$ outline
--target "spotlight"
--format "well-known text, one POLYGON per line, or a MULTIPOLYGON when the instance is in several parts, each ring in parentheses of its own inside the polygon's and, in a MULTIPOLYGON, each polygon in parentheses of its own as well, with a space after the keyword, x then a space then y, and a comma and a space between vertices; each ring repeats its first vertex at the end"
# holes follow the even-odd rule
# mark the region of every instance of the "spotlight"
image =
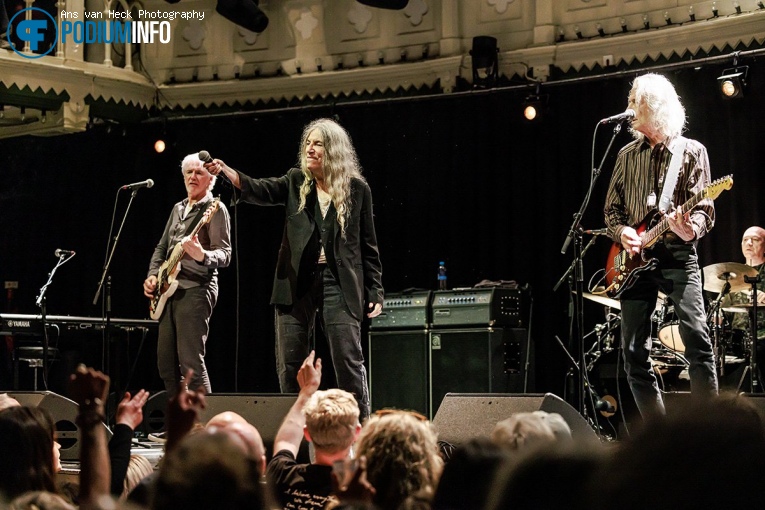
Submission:
POLYGON ((497 39, 490 36, 477 36, 473 38, 472 48, 469 52, 472 58, 473 84, 473 88, 490 88, 496 85, 498 77, 498 56, 497 39))
POLYGON ((665 21, 666 25, 672 25, 672 20, 670 15, 668 11, 665 11, 664 16, 665 21))
POLYGON ((539 95, 539 86, 536 92, 537 93, 527 96, 522 103, 522 112, 525 120, 529 122, 541 122, 547 113, 548 105, 548 95, 539 95))
POLYGON ((583 35, 579 26, 577 25, 575 25, 573 29, 578 39, 583 39, 583 35))
POLYGON ((716 2, 713 1, 712 4, 712 14, 714 18, 717 18, 719 14, 716 2))
POLYGON ((259 7, 259 0, 218 0, 216 7, 216 11, 222 16, 235 24, 252 32, 257 33, 263 32, 267 27, 269 22, 268 18, 259 7))
POLYGON ((622 32, 627 32, 628 30, 627 23, 625 18, 620 18, 620 24, 622 32))
POLYGON ((695 21, 696 18, 693 6, 691 4, 688 9, 690 21, 695 21))
POLYGON ((646 29, 646 30, 650 28, 650 23, 649 18, 647 14, 644 14, 642 17, 644 29, 646 29))
POLYGON ((726 69, 721 76, 717 78, 722 96, 727 99, 733 99, 742 98, 744 95, 744 89, 746 86, 746 80, 748 72, 748 66, 743 66, 731 69, 726 69))
POLYGON ((161 153, 165 151, 166 145, 165 141, 161 139, 157 139, 154 144, 154 148, 157 153, 161 153))

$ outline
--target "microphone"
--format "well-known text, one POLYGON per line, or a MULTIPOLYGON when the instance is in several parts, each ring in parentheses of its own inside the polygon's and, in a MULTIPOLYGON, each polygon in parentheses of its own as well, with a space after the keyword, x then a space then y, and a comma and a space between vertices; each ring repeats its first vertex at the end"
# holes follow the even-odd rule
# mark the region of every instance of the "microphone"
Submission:
POLYGON ((73 256, 75 255, 75 251, 59 249, 56 249, 54 253, 56 258, 57 257, 68 256, 73 256))
POLYGON ((213 162, 213 159, 207 150, 203 150, 198 153, 198 158, 205 163, 209 163, 213 162))
POLYGON ((600 124, 619 123, 623 121, 635 118, 636 114, 633 109, 627 109, 622 113, 603 119, 599 122, 600 124))
POLYGON ((126 185, 121 187, 120 189, 125 190, 133 190, 145 187, 150 188, 154 186, 154 182, 151 178, 146 180, 126 185))
POLYGON ((608 235, 608 229, 606 228, 600 228, 602 229, 588 230, 586 230, 582 231, 586 234, 596 235, 608 235))

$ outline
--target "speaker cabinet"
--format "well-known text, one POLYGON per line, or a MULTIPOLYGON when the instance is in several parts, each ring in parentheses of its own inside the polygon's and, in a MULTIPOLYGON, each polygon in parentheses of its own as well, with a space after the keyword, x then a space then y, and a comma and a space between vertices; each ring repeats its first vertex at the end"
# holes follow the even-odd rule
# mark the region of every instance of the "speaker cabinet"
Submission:
POLYGON ((369 378, 371 407, 373 411, 385 408, 393 408, 413 410, 431 418, 429 395, 429 335, 427 330, 420 329, 411 331, 372 331, 369 335, 369 378))
MULTIPOLYGON (((9 396, 13 397, 23 406, 44 408, 52 415, 56 430, 56 441, 61 445, 60 454, 62 460, 71 461, 79 461, 80 453, 79 430, 75 420, 78 414, 78 404, 70 399, 49 391, 39 392, 8 392, 9 396)), ((103 426, 107 434, 107 438, 111 438, 112 433, 105 424, 103 426)))
POLYGON ((431 330, 430 335, 430 360, 432 417, 437 412, 443 398, 448 393, 526 393, 534 390, 534 368, 533 345, 528 342, 527 329, 513 328, 473 328, 469 329, 451 329, 431 330), (524 369, 528 353, 529 374, 524 369))
POLYGON ((217 394, 206 395, 206 406, 201 417, 202 422, 206 422, 215 415, 225 411, 232 411, 239 414, 258 429, 266 447, 267 457, 271 459, 275 436, 283 420, 298 397, 294 394, 227 394, 223 393, 217 394))
POLYGON ((461 444, 476 436, 489 436, 496 423, 516 413, 523 412, 543 411, 560 414, 571 428, 573 438, 577 441, 598 441, 598 436, 581 415, 565 401, 551 393, 507 395, 495 394, 455 394, 449 393, 444 398, 433 421, 433 425, 441 439, 453 444, 461 444))

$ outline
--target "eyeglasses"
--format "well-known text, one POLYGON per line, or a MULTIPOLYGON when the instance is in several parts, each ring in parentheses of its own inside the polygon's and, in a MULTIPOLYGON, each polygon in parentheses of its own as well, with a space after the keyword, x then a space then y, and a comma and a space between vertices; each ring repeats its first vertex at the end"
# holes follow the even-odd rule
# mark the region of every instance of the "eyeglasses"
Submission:
POLYGON ((384 408, 386 409, 381 409, 374 412, 374 416, 381 417, 391 415, 408 415, 413 417, 419 421, 425 422, 429 420, 427 417, 415 411, 398 409, 390 408, 384 408))

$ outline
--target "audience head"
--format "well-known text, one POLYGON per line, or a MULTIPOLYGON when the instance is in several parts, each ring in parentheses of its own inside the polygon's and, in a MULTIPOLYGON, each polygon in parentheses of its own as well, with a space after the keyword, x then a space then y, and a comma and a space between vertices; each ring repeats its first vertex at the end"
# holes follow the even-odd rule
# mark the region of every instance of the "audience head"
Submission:
POLYGON ((307 433, 307 437, 313 444, 316 449, 329 453, 338 453, 351 447, 360 430, 359 416, 360 411, 356 400, 352 394, 346 391, 338 389, 331 389, 324 391, 318 391, 313 394, 303 409, 306 421, 305 429, 307 433))
POLYGON ((5 493, 6 498, 11 499, 25 492, 38 490, 55 492, 55 473, 60 467, 58 455, 58 444, 54 440, 55 426, 52 418, 48 411, 37 407, 15 406, 0 411, 0 493, 5 493))
POLYGON ((22 494, 12 500, 8 506, 8 510, 77 510, 78 507, 73 505, 61 496, 55 493, 44 491, 30 491, 22 494))
POLYGON ((432 503, 432 510, 470 510, 484 507, 497 468, 507 462, 509 458, 508 452, 486 437, 476 437, 456 447, 453 451, 449 460, 445 465, 432 503))
POLYGON ((247 453, 242 441, 234 434, 221 430, 209 430, 187 436, 166 456, 158 477, 150 507, 154 509, 173 509, 177 508, 192 509, 257 509, 264 508, 264 492, 259 481, 260 475, 258 463, 247 453))
POLYGON ((746 396, 733 394, 723 394, 713 399, 695 399, 668 410, 667 417, 655 417, 636 434, 622 442, 607 463, 591 488, 593 508, 613 508, 616 501, 620 509, 641 509, 656 506, 658 496, 663 508, 745 508, 755 502, 765 500, 765 486, 762 482, 762 468, 765 457, 765 421, 759 408, 746 396), (658 480, 670 485, 669 490, 662 490, 660 495, 644 488, 655 486, 658 480))
POLYGON ((146 477, 153 473, 153 467, 150 461, 143 455, 131 454, 123 484, 123 491, 119 499, 125 500, 130 492, 146 477))
POLYGON ((232 439, 243 447, 246 454, 257 463, 260 474, 265 474, 266 458, 266 451, 264 443, 260 434, 256 427, 251 424, 242 416, 234 412, 227 411, 214 416, 207 423, 205 427, 208 431, 222 431, 232 435, 232 439))
MULTIPOLYGON (((557 442, 547 444, 533 450, 526 450, 511 461, 500 466, 495 477, 491 483, 491 490, 487 492, 487 503, 485 508, 489 510, 502 510, 509 507, 515 510, 551 510, 556 509, 587 510, 589 484, 592 476, 602 466, 604 449, 575 449, 571 443, 557 442)), ((620 503, 611 507, 621 507, 620 503)))
POLYGON ((376 491, 373 503, 382 508, 398 508, 402 505, 414 507, 426 505, 432 499, 443 465, 438 449, 437 438, 432 426, 424 417, 411 412, 395 411, 377 412, 365 422, 357 443, 357 455, 367 457, 367 478, 376 491))
POLYGON ((556 437, 547 416, 531 412, 519 412, 497 423, 491 433, 491 439, 498 445, 511 451, 517 451, 540 447, 556 441, 556 437))

